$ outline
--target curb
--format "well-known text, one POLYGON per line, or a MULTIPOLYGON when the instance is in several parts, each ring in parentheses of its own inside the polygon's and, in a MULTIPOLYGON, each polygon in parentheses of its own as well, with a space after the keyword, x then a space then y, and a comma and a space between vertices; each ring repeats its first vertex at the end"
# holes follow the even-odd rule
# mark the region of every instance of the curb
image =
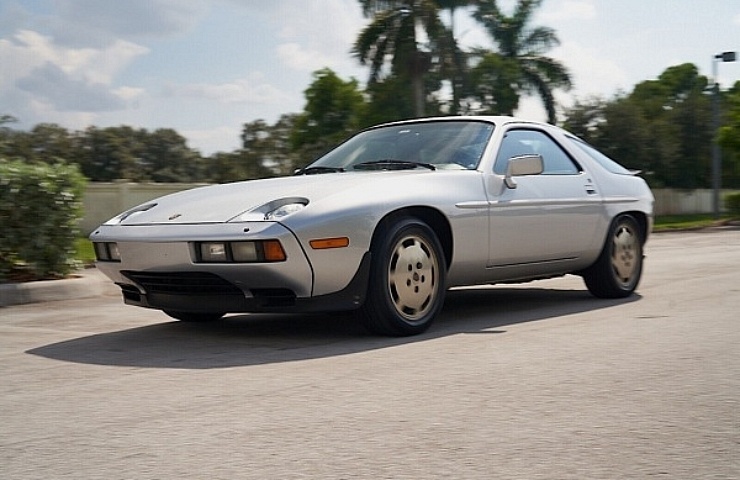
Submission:
POLYGON ((0 307, 65 300, 89 298, 104 295, 116 295, 119 291, 118 287, 96 269, 90 268, 76 273, 72 279, 40 281, 22 283, 0 284, 0 307))

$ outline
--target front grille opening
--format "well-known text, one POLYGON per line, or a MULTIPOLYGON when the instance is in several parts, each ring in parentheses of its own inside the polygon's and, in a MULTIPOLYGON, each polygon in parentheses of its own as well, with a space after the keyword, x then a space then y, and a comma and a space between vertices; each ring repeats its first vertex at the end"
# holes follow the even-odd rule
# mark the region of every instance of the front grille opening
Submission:
POLYGON ((232 283, 214 274, 206 272, 148 272, 122 271, 121 274, 125 276, 143 288, 147 294, 190 295, 243 295, 242 291, 232 283))
POLYGON ((139 291, 136 287, 132 285, 122 284, 118 284, 122 291, 122 294, 125 300, 136 302, 141 302, 141 295, 139 291))
POLYGON ((258 288, 250 290, 255 299, 259 301, 261 305, 271 307, 282 307, 295 305, 296 301, 296 295, 292 290, 283 288, 258 288))

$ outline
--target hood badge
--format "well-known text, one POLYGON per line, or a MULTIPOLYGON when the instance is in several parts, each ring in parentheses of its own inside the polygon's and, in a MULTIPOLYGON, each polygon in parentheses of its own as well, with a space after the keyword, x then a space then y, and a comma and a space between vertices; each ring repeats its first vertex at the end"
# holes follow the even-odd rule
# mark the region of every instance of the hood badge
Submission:
POLYGON ((178 214, 174 214, 169 217, 168 220, 174 220, 182 216, 181 214, 177 213, 178 214))

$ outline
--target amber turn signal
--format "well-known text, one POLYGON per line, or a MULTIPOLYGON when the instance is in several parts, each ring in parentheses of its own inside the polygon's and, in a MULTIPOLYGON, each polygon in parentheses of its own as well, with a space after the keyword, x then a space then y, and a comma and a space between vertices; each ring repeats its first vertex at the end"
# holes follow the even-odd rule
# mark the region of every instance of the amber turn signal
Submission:
POLYGON ((322 249, 341 248, 349 246, 349 237, 336 237, 334 238, 316 239, 309 242, 310 246, 314 249, 322 249))

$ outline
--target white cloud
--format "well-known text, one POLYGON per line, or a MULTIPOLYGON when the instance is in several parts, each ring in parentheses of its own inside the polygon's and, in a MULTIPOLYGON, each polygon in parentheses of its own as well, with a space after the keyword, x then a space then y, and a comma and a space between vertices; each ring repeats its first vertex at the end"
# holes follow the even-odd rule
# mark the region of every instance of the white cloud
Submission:
POLYGON ((277 47, 277 54, 279 59, 287 66, 295 70, 310 72, 326 67, 330 67, 336 63, 335 59, 317 50, 310 50, 297 43, 285 43, 277 47))
POLYGON ((208 84, 204 83, 179 85, 175 84, 167 85, 163 91, 165 96, 211 100, 226 104, 237 103, 264 104, 277 103, 285 99, 285 94, 275 87, 269 84, 258 74, 251 78, 234 80, 230 82, 218 84, 208 84))
POLYGON ((95 0, 56 0, 56 14, 49 21, 56 41, 66 45, 92 45, 107 44, 121 38, 126 39, 133 39, 170 36, 184 33, 192 29, 203 17, 209 9, 209 3, 205 0, 130 0, 115 2, 95 0))
POLYGON ((127 101, 135 100, 142 97, 145 93, 145 89, 126 86, 122 86, 113 90, 113 93, 120 98, 127 101))
MULTIPOLYGON (((43 99, 33 97, 29 95, 23 97, 24 102, 23 107, 24 109, 18 117, 22 121, 28 118, 34 118, 39 119, 37 123, 57 123, 69 129, 83 129, 93 124, 96 117, 96 113, 90 112, 79 112, 59 111, 43 99)), ((14 117, 17 111, 14 111, 14 117)))
POLYGON ((310 72, 327 67, 339 72, 350 72, 353 77, 365 71, 356 60, 349 54, 358 33, 365 25, 367 20, 361 17, 359 4, 351 1, 343 0, 322 0, 322 2, 304 2, 300 8, 296 8, 293 2, 283 2, 279 11, 274 18, 279 20, 279 38, 283 41, 278 47, 276 53, 286 66, 299 71, 310 72))
POLYGON ((85 47, 77 48, 56 44, 52 37, 32 30, 17 30, 11 37, 0 40, 0 65, 11 65, 0 76, 0 100, 6 111, 21 119, 22 123, 58 122, 64 125, 78 125, 82 122, 94 119, 96 114, 103 112, 120 111, 126 108, 129 100, 142 93, 135 94, 134 89, 120 86, 112 88, 116 76, 136 58, 149 52, 147 48, 128 41, 118 40, 100 48, 85 47))
POLYGON ((241 132, 240 126, 220 126, 215 128, 205 129, 185 129, 179 132, 188 139, 188 143, 191 148, 195 148, 205 155, 210 155, 218 151, 227 152, 238 150, 241 146, 239 140, 241 132))
POLYGON ((596 17, 596 9, 592 0, 564 0, 558 4, 545 4, 545 8, 542 13, 542 21, 546 24, 563 21, 576 20, 590 20, 596 17))
POLYGON ((113 44, 104 49, 96 50, 90 55, 89 61, 78 71, 91 81, 108 84, 112 83, 115 77, 138 57, 149 53, 150 49, 131 42, 121 40, 116 40, 113 44))
POLYGON ((58 111, 71 111, 94 112, 119 110, 125 107, 125 102, 102 84, 89 82, 67 74, 58 67, 50 63, 47 63, 35 69, 28 75, 20 79, 16 83, 17 87, 39 99, 44 99, 58 111))
POLYGON ((733 23, 737 25, 740 25, 740 14, 736 14, 733 19, 733 23))
POLYGON ((565 65, 570 71, 576 91, 570 92, 579 96, 602 95, 609 95, 622 88, 627 88, 630 83, 627 75, 617 64, 604 56, 597 46, 587 47, 575 42, 565 42, 551 52, 551 56, 565 65))
POLYGON ((84 48, 71 48, 55 45, 51 37, 29 30, 20 30, 9 40, 0 40, 0 61, 5 65, 12 65, 0 79, 0 88, 6 87, 27 75, 33 70, 47 64, 51 64, 67 74, 95 83, 110 84, 113 76, 131 63, 136 57, 148 53, 149 49, 127 41, 119 40, 104 49, 84 48))

